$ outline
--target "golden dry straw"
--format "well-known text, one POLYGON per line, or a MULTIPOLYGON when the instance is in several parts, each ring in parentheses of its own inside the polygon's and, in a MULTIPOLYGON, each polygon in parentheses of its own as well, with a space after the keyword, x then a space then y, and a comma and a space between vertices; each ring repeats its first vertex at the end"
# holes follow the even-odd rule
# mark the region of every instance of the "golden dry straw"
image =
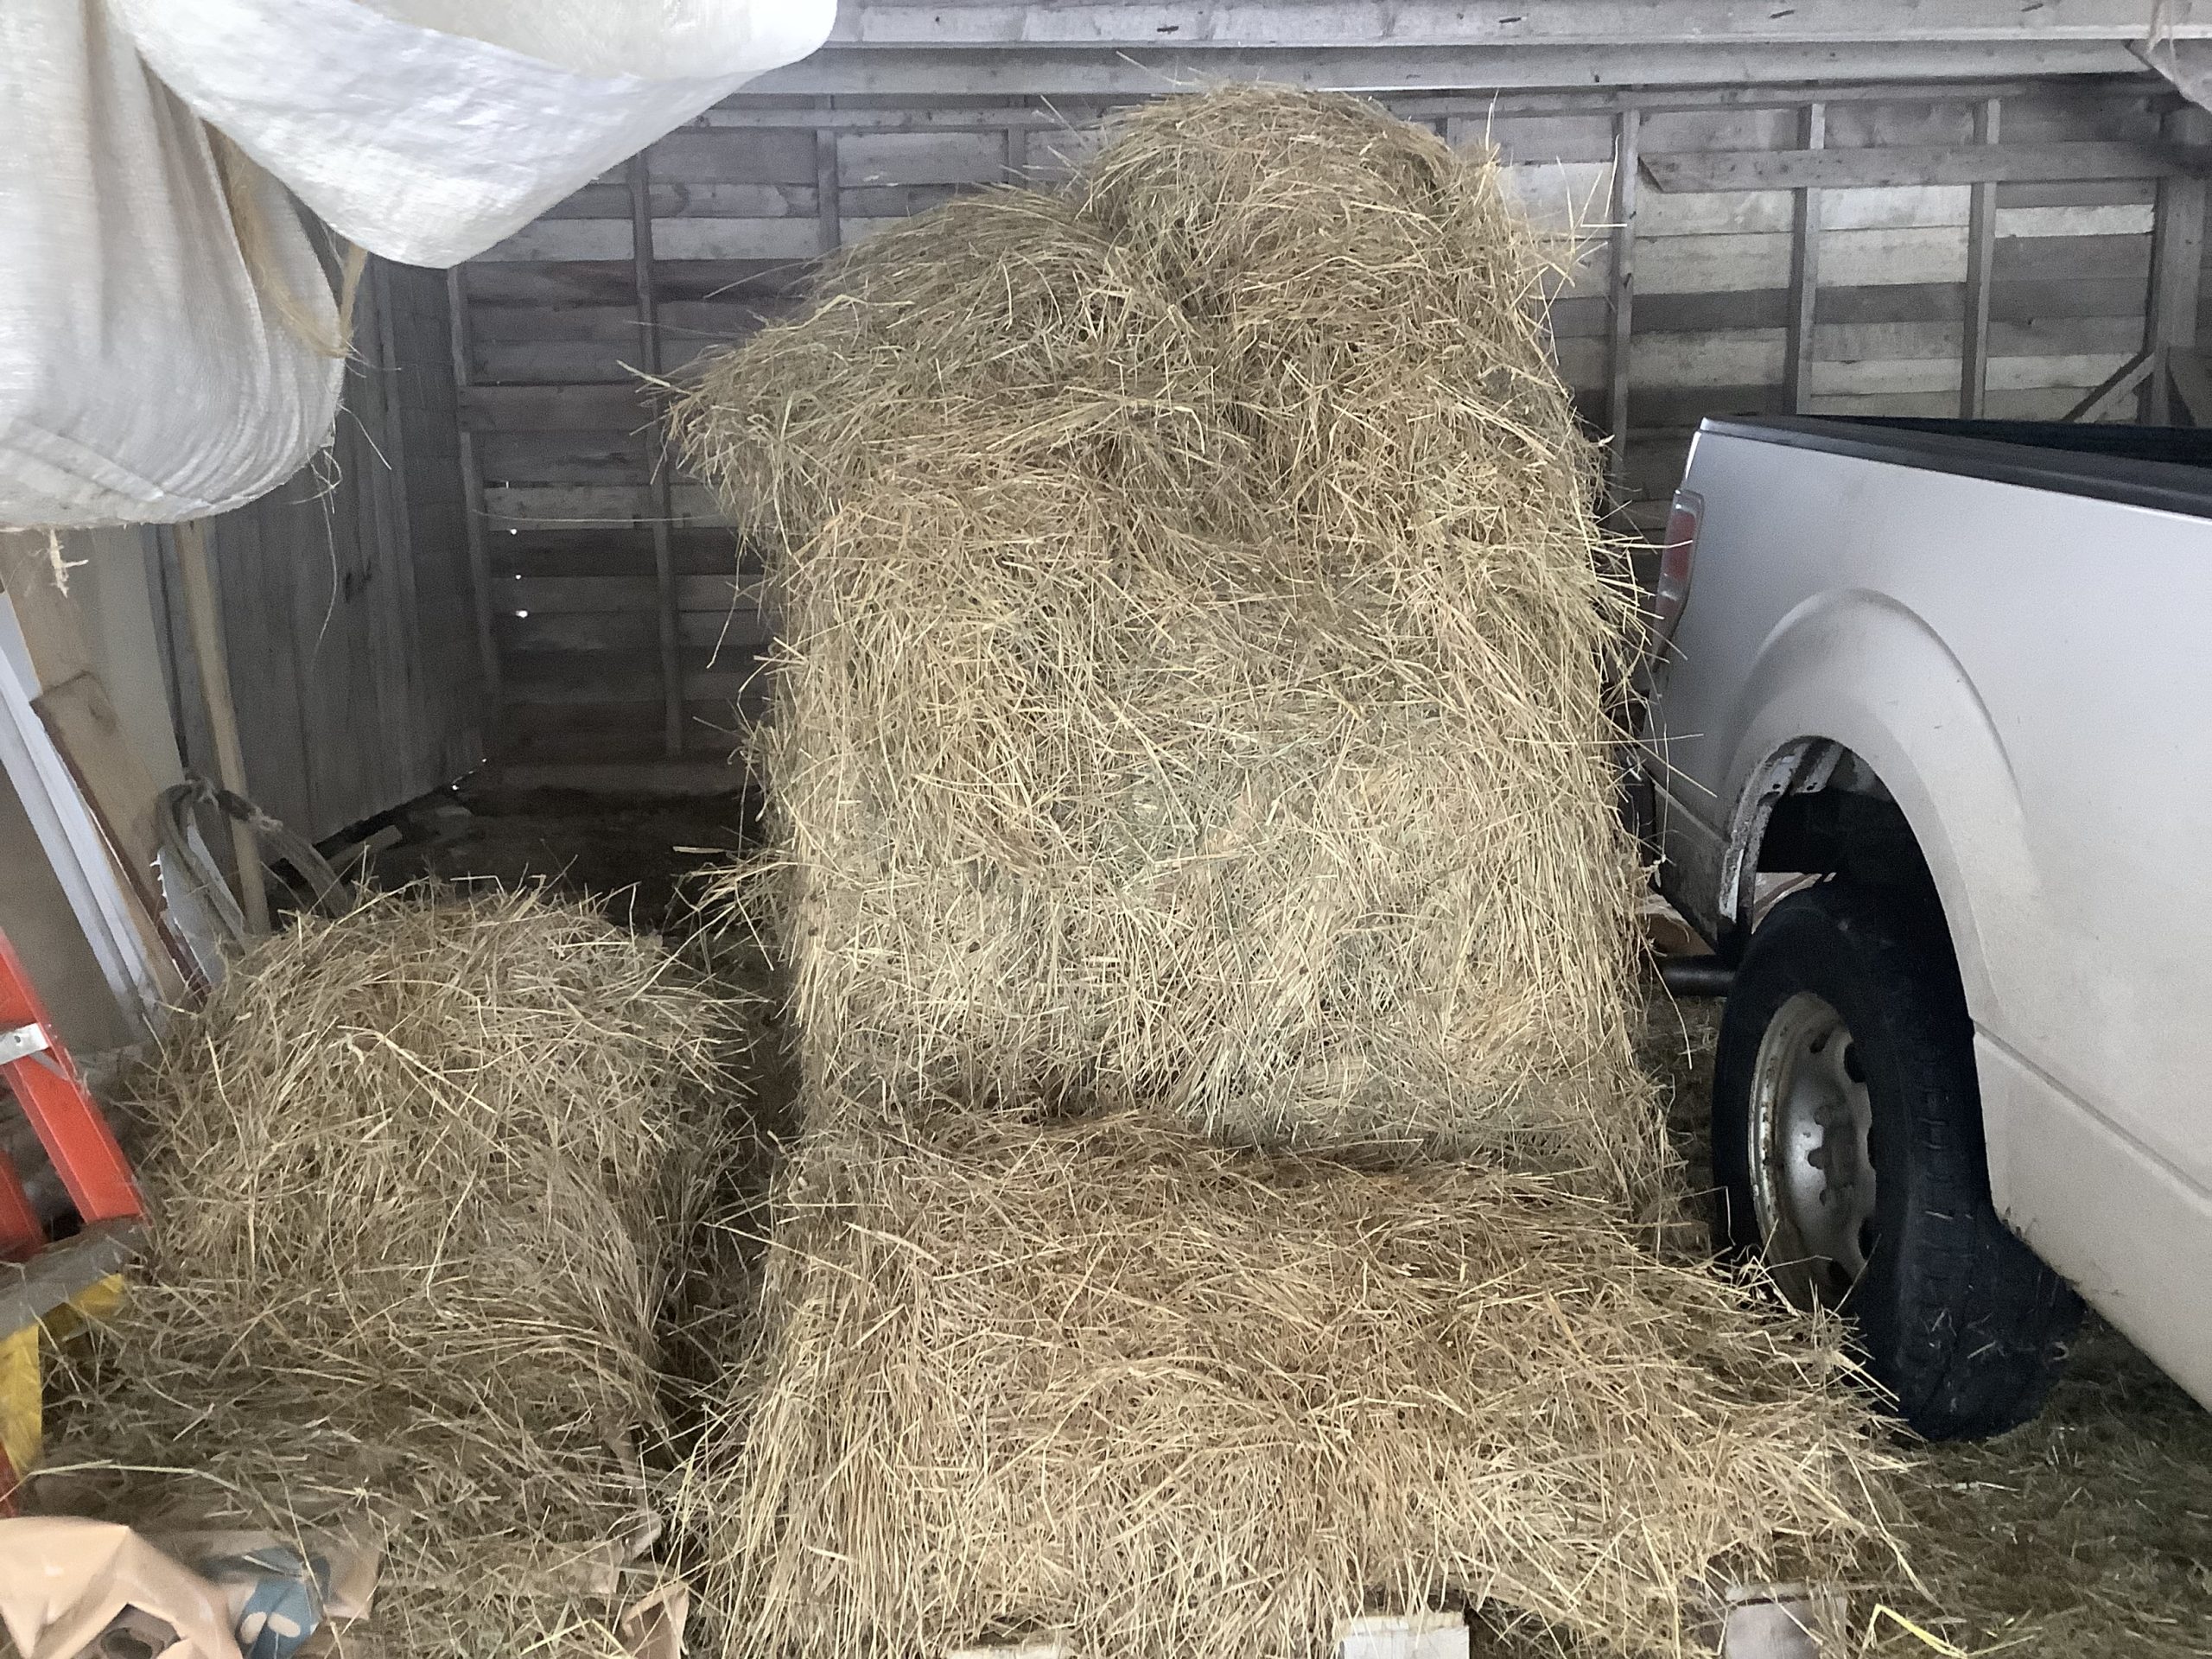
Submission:
POLYGON ((817 1077, 898 1077, 972 1096, 1160 1103, 1219 1136, 1269 1147, 1389 1141, 1586 1173, 1615 1192, 1644 1179, 1657 1142, 1626 1039, 1634 859, 1611 810, 1605 685, 1630 626, 1624 589, 1602 572, 1592 455, 1548 353, 1541 298, 1551 255, 1500 188, 1497 167, 1357 99, 1250 87, 1162 100, 1122 116, 1064 189, 984 191, 877 234, 833 262, 806 313, 709 360, 676 417, 689 460, 766 550, 782 652, 760 760, 783 851, 772 899, 810 1069, 817 1077))
POLYGON ((724 1659, 924 1659, 983 1639, 1059 1630, 1079 1659, 1325 1656, 1338 1619, 1368 1609, 1473 1604, 1591 1651, 1649 1656, 1697 1648, 1707 1581, 1842 1573, 1871 1540, 1890 1467, 1829 1328, 1789 1319, 1745 1282, 1656 1258, 1605 1206, 1483 1165, 1382 1167, 1224 1149, 1144 1112, 1040 1128, 1007 1112, 948 1109, 895 1135, 847 1129, 861 1115, 817 1105, 783 1192, 767 1262, 767 1339, 731 1382, 723 1419, 695 1459, 687 1508, 702 1538, 724 1659))
POLYGON ((41 1502, 97 1507, 142 1526, 161 1516, 270 1528, 365 1522, 385 1540, 387 1563, 368 1637, 408 1656, 613 1655, 615 1604, 653 1572, 620 1567, 658 1524, 645 1459, 663 1449, 654 1320, 674 1289, 704 1166, 717 1157, 725 1009, 658 946, 610 926, 588 910, 522 893, 460 899, 385 895, 335 923, 306 918, 239 963, 203 1012, 181 1017, 128 1090, 154 1141, 143 1177, 156 1222, 156 1257, 62 1415, 70 1427, 49 1461, 91 1466, 83 1480, 40 1482, 41 1502))

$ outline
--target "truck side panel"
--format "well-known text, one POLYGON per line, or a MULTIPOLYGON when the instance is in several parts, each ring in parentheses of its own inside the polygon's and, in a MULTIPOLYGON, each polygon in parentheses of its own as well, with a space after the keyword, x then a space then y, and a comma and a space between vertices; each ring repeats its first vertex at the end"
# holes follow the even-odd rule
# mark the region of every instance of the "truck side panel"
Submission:
MULTIPOLYGON (((1772 754, 1808 736, 1843 742, 1875 769, 1912 825, 1942 894, 1982 1046, 1993 1180, 2001 1211, 2093 1300, 2155 1354, 2162 1323, 2212 1331, 2212 861, 2201 855, 2212 814, 2203 711, 2212 704, 2212 522, 2188 516, 1708 432, 1699 440, 1688 482, 1707 504, 1690 598, 1661 688, 1662 839, 1688 903, 1712 919, 1738 806, 1772 754), (2188 1268, 2088 1248, 2085 1231, 2055 1221, 2080 1209, 2127 1189, 2195 1217, 2165 1245, 2188 1268), (2032 1156, 2022 1136, 2073 1148, 2063 1161, 2032 1156), (2190 1312, 2160 1306, 2194 1285, 2190 1312)), ((2212 1358, 2176 1360, 2184 1382, 2212 1398, 2212 1358)))

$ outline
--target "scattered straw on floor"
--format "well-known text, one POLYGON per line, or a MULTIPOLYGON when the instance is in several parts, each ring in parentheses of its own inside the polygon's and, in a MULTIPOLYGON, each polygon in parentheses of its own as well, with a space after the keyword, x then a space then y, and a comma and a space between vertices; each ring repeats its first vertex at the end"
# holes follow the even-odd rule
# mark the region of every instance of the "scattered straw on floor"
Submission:
POLYGON ((1601 573, 1592 454, 1548 355, 1539 302, 1549 254, 1503 192, 1493 164, 1353 99, 1247 88, 1162 100, 1122 116, 1065 189, 985 191, 878 233, 834 262, 806 315, 712 360, 677 416, 690 460, 767 549, 783 656, 762 760, 786 859, 779 899, 800 1028, 816 1076, 908 1077, 970 1095, 1161 1103, 1222 1137, 1271 1147, 1394 1140, 1585 1172, 1614 1192, 1645 1179, 1657 1144, 1626 1039, 1633 858, 1611 810, 1603 685, 1630 621, 1624 589, 1601 573))
POLYGON ((1867 1538, 1888 1467, 1832 1341, 1714 1273, 1662 1263, 1600 1205, 1473 1165, 1382 1170, 1225 1150, 1142 1113, 1038 1128, 1005 1112, 946 1111, 899 1140, 814 1133, 785 1192, 768 1267, 769 1338, 732 1387, 729 1420, 697 1460, 689 1509, 706 1540, 725 1656, 934 1656, 985 1637, 1064 1629, 1084 1659, 1154 1659, 1161 1655, 1324 1656, 1336 1620, 1370 1605, 1492 1602, 1605 1652, 1669 1653, 1694 1637, 1701 1580, 1843 1570, 1867 1538))
MULTIPOLYGON (((724 1011, 660 950, 575 907, 510 894, 457 900, 382 897, 338 923, 307 919, 245 960, 202 1014, 181 1018, 131 1092, 156 1140, 143 1177, 157 1220, 155 1268, 103 1344, 54 1462, 133 1465, 92 1485, 118 1517, 143 1523, 159 1513, 275 1528, 369 1515, 387 1541, 387 1565, 371 1633, 388 1650, 415 1656, 614 1653, 607 1617, 639 1576, 615 1568, 657 1526, 643 1464, 661 1431, 654 1317, 672 1291, 701 1168, 723 1137, 699 1103, 718 1077, 724 1011)), ((74 1480, 39 1483, 41 1494, 87 1496, 74 1480)))

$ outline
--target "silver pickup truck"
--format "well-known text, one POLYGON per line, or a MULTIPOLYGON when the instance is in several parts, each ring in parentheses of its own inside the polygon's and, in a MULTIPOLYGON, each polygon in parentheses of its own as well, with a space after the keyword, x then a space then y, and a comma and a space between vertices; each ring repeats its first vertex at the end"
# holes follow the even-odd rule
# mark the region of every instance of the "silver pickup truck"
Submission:
POLYGON ((1992 1433, 2035 1413, 2086 1300, 2200 1400, 2212 1405, 2212 432, 1991 423, 1770 418, 1707 421, 1697 436, 1660 562, 1658 632, 1639 760, 1664 893, 1733 970, 1721 1024, 1713 1104, 1714 1163, 1729 1247, 1763 1256, 1793 1300, 1840 1305, 1855 1317, 1866 1357, 1912 1425, 1934 1438, 1992 1433))

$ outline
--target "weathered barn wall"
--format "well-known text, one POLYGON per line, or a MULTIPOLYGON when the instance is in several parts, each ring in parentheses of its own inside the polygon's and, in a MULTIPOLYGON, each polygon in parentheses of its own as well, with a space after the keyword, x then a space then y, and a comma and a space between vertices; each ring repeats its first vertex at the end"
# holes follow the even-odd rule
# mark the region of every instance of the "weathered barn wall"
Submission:
MULTIPOLYGON (((2194 330, 2203 190, 2164 145, 2177 99, 2144 74, 2088 79, 1815 88, 1396 94, 1383 101, 1460 144, 1496 143, 1524 198, 1554 223, 1583 227, 1587 255, 1553 309, 1560 363, 1596 430, 1621 432, 1619 486, 1628 519, 1648 529, 1662 515, 1696 421, 1709 412, 2061 416, 2144 346, 2162 199, 2167 203, 2166 291, 2175 327, 2194 330)), ((480 622, 499 688, 491 747, 496 774, 512 783, 680 788, 728 786, 736 730, 760 701, 758 595, 702 490, 664 465, 639 372, 677 373, 703 346, 738 338, 785 306, 807 258, 967 188, 1054 172, 1068 132, 1104 107, 1099 99, 951 95, 817 98, 740 95, 454 274, 466 467, 481 507, 476 553, 491 601, 480 622)))
MULTIPOLYGON (((461 471, 448 286, 444 274, 372 261, 363 281, 338 428, 331 448, 295 478, 249 506, 208 521, 208 544, 251 795, 263 808, 311 839, 320 839, 460 779, 485 757, 486 696, 477 620, 483 605, 469 565, 470 504, 461 471)), ((206 778, 217 775, 170 531, 160 533, 165 653, 187 764, 206 778)))

